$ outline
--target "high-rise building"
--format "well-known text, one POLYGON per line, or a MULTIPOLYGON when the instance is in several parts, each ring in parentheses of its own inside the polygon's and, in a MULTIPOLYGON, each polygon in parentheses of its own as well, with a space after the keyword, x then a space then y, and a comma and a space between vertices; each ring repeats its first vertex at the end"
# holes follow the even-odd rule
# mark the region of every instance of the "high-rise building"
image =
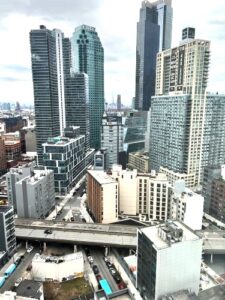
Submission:
POLYGON ((17 207, 17 213, 18 217, 23 218, 30 218, 43 219, 48 216, 48 215, 55 206, 55 198, 54 179, 54 175, 52 170, 38 170, 36 169, 31 175, 22 179, 15 184, 16 191, 17 207))
POLYGON ((35 112, 36 126, 37 146, 38 160, 40 165, 43 161, 42 152, 42 144, 47 141, 48 138, 60 135, 63 135, 63 131, 66 126, 65 104, 64 81, 64 76, 65 68, 64 63, 65 57, 64 59, 65 48, 68 43, 68 39, 64 39, 63 33, 59 29, 49 30, 41 24, 40 29, 30 31, 30 36, 32 70, 33 80, 35 112))
POLYGON ((135 104, 135 108, 141 110, 148 110, 151 105, 151 98, 155 93, 155 83, 156 61, 156 57, 158 52, 171 47, 172 25, 172 17, 173 13, 171 0, 159 0, 155 2, 143 1, 140 11, 140 17, 137 26, 136 58, 136 81, 135 104))
POLYGON ((221 165, 225 163, 225 95, 211 94, 207 94, 206 98, 205 113, 205 118, 204 131, 202 151, 202 173, 204 172, 204 168, 208 166, 212 166, 221 165))
POLYGON ((202 148, 203 144, 204 120, 206 97, 206 91, 208 76, 208 72, 210 53, 210 42, 206 40, 194 39, 187 38, 181 41, 180 46, 160 52, 157 56, 156 87, 156 96, 153 98, 151 110, 150 149, 150 165, 157 169, 161 166, 169 169, 174 172, 181 172, 195 175, 195 180, 194 185, 199 184, 201 179, 202 148), (173 114, 173 109, 178 109, 178 117, 173 114), (167 136, 162 132, 170 128, 167 136), (160 150, 161 142, 167 146, 160 150), (160 157, 156 154, 160 151, 160 157), (167 128, 164 126, 167 121, 167 128), (168 105, 165 103, 168 99, 168 105), (166 139, 162 140, 165 135, 166 139))
POLYGON ((10 257, 15 253, 16 249, 16 238, 15 231, 14 214, 13 207, 9 206, 0 206, 0 251, 3 251, 7 253, 8 257, 10 257))
POLYGON ((6 173, 7 167, 6 153, 4 141, 2 137, 0 135, 0 175, 4 175, 2 174, 6 173))
POLYGON ((203 179, 202 190, 202 194, 204 198, 204 210, 208 215, 210 210, 211 204, 212 186, 212 184, 213 180, 221 178, 221 166, 209 166, 204 168, 203 179))
POLYGON ((100 39, 94 27, 91 27, 86 25, 82 25, 74 29, 75 30, 72 37, 72 52, 73 68, 75 72, 80 72, 88 74, 89 84, 89 99, 90 133, 90 146, 96 149, 100 148, 100 132, 102 116, 104 111, 104 50, 101 43, 100 39))
POLYGON ((80 126, 80 134, 85 136, 85 141, 86 149, 89 149, 90 145, 90 135, 89 112, 89 91, 88 78, 87 74, 83 73, 72 73, 70 77, 67 79, 65 87, 66 95, 66 104, 65 102, 66 110, 66 122, 67 126, 80 126))
POLYGON ((123 129, 122 118, 120 115, 114 114, 109 114, 104 113, 102 118, 101 133, 101 148, 103 148, 107 149, 107 169, 111 169, 113 164, 119 164, 120 162, 120 156, 123 151, 123 134, 124 136, 123 129))
POLYGON ((202 239, 198 236, 189 228, 185 225, 177 221, 174 222, 168 221, 164 224, 150 227, 138 230, 137 267, 137 287, 143 299, 159 300, 164 295, 186 289, 197 294, 199 290, 201 264, 202 250, 202 239))
POLYGON ((122 104, 121 101, 121 95, 117 95, 117 111, 120 111, 122 106, 120 105, 122 104))

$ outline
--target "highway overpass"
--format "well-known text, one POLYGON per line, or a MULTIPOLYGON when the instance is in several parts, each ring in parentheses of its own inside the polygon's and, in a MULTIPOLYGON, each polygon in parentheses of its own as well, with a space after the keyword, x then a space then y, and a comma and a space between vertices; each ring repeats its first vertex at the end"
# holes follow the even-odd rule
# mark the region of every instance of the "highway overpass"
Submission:
POLYGON ((68 243, 76 245, 78 244, 95 245, 135 248, 137 244, 137 227, 124 225, 113 225, 84 223, 64 222, 42 220, 22 219, 15 219, 16 229, 16 238, 24 240, 31 241, 56 242, 68 243), (53 234, 44 234, 45 229, 51 229, 53 234))
MULTIPOLYGON (((49 242, 58 242, 74 244, 95 245, 109 246, 120 247, 135 248, 137 244, 137 227, 134 226, 111 224, 81 223, 43 220, 23 219, 15 219, 16 229, 16 234, 17 238, 28 241, 35 240, 49 242), (44 229, 52 229, 52 234, 45 234, 44 229)), ((225 231, 221 230, 215 232, 199 231, 196 233, 203 238, 203 252, 209 254, 225 254, 225 231)))

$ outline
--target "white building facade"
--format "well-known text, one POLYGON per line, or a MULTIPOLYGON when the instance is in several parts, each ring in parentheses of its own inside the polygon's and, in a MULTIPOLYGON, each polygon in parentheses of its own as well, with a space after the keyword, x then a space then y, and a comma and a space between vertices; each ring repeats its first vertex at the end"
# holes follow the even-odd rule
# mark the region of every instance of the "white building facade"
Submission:
POLYGON ((152 299, 157 300, 169 293, 172 293, 181 290, 187 289, 191 292, 198 294, 199 288, 202 251, 202 239, 186 226, 179 222, 171 222, 168 221, 164 224, 150 227, 138 230, 138 242, 137 255, 138 259, 137 268, 137 287, 143 299, 152 299))
POLYGON ((17 213, 18 217, 25 218, 45 218, 54 207, 55 205, 54 175, 53 170, 34 170, 33 176, 26 177, 17 182, 15 186, 16 188, 17 209, 17 213))
POLYGON ((174 220, 179 220, 185 224, 193 230, 201 230, 202 228, 203 209, 204 205, 204 199, 201 195, 194 193, 191 189, 185 188, 185 184, 184 180, 180 180, 175 182, 172 194, 171 193, 170 208, 170 218, 174 220))

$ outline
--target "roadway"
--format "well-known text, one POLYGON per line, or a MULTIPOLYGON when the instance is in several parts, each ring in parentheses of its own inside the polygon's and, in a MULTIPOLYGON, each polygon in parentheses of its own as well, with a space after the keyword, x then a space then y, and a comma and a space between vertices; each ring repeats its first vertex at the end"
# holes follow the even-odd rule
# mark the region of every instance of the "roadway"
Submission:
MULTIPOLYGON (((13 273, 6 281, 3 286, 3 287, 0 288, 0 293, 4 293, 6 291, 10 290, 14 287, 15 281, 19 278, 23 277, 28 265, 30 265, 35 254, 39 252, 39 250, 38 248, 34 248, 32 252, 30 253, 25 252, 24 257, 21 262, 13 273)), ((4 276, 4 273, 8 266, 12 263, 13 263, 13 257, 0 271, 0 276, 4 276)), ((17 256, 19 256, 18 254, 17 256)))

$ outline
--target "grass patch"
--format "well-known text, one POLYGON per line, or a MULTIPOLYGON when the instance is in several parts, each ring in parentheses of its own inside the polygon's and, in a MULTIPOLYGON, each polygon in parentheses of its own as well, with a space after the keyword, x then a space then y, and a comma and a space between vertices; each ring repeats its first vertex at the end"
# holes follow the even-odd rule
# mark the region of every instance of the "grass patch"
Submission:
POLYGON ((44 298, 47 300, 69 300, 75 298, 79 296, 87 296, 92 294, 92 290, 88 282, 83 278, 77 278, 72 280, 63 282, 44 282, 44 298))

